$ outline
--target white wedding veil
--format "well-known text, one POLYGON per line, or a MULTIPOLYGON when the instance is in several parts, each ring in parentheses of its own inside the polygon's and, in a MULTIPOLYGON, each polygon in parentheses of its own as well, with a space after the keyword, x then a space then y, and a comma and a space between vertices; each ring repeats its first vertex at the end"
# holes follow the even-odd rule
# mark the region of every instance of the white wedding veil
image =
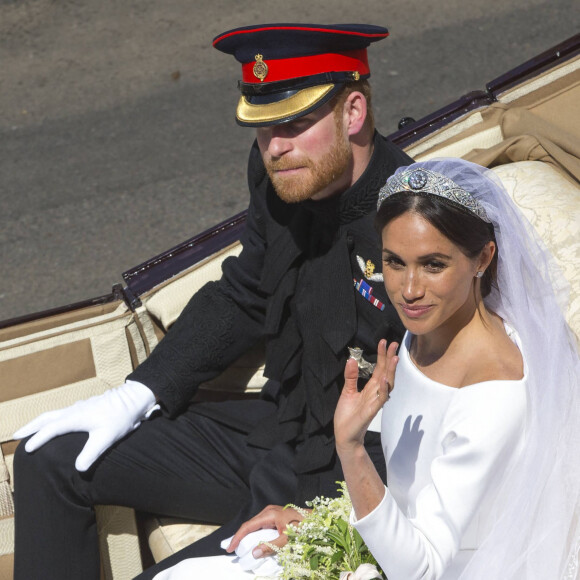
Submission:
MULTIPOLYGON (((469 192, 484 208, 494 227, 498 250, 497 286, 484 301, 487 307, 499 315, 519 333, 528 367, 528 408, 525 449, 507 473, 497 473, 504 479, 499 497, 505 498, 497 508, 494 527, 461 575, 462 580, 576 580, 579 571, 580 531, 580 391, 579 387, 580 365, 576 340, 565 320, 564 313, 567 302, 567 284, 553 258, 533 228, 521 214, 494 173, 478 165, 459 159, 445 158, 412 164, 411 168, 424 168, 444 175, 469 192)), ((550 196, 551 186, 546 183, 545 195, 550 196)))

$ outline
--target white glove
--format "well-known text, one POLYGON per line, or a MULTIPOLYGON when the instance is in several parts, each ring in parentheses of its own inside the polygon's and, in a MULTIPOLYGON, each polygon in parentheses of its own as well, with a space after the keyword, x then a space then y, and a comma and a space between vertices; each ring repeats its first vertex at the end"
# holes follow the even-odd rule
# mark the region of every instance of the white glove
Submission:
MULTIPOLYGON (((262 542, 271 542, 280 536, 279 532, 275 529, 263 528, 247 534, 240 542, 235 551, 237 558, 237 562, 244 572, 251 572, 261 577, 274 577, 283 570, 277 562, 275 555, 268 556, 256 559, 252 554, 253 550, 262 542)), ((220 545, 222 549, 227 549, 233 537, 233 536, 222 541, 220 545)))
POLYGON ((63 409, 45 412, 14 433, 13 438, 20 439, 36 433, 25 445, 25 450, 31 453, 55 437, 72 432, 89 432, 89 437, 83 449, 76 459, 75 466, 78 471, 86 471, 105 450, 128 433, 138 427, 143 419, 148 418, 152 412, 158 408, 154 393, 144 385, 138 382, 128 380, 122 386, 107 391, 103 394, 79 401, 63 409))
POLYGON ((262 574, 261 569, 258 575, 253 572, 246 572, 238 565, 236 556, 232 555, 224 555, 220 556, 215 556, 192 558, 186 559, 171 567, 156 574, 153 580, 239 580, 256 580, 277 579, 278 575, 273 576, 262 574))
MULTIPOLYGON (((262 579, 277 579, 282 571, 274 555, 265 558, 255 559, 252 555, 252 550, 261 542, 274 540, 280 535, 276 529, 261 529, 244 536, 234 554, 193 558, 186 559, 171 567, 156 574, 153 580, 180 580, 203 579, 212 580, 216 578, 223 580, 254 580, 258 577, 262 579)), ((233 536, 222 541, 220 545, 224 549, 228 548, 233 536)))

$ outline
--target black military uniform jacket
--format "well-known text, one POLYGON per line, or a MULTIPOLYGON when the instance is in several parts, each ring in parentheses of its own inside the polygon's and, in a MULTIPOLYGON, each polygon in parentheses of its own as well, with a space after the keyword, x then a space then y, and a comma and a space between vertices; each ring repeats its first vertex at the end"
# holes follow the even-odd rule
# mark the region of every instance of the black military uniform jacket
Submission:
MULTIPOLYGON (((222 279, 206 285, 194 295, 176 322, 148 359, 128 377, 152 388, 170 415, 178 413, 190 400, 199 384, 214 377, 260 339, 266 340, 266 376, 270 379, 263 392, 264 399, 273 401, 270 417, 260 418, 259 427, 246 412, 232 415, 229 407, 227 422, 248 433, 250 444, 269 449, 283 440, 295 444, 298 450, 294 470, 304 474, 325 468, 334 458, 332 419, 343 381, 343 373, 349 345, 363 348, 365 358, 373 359, 379 338, 400 339, 403 329, 394 309, 388 302, 382 281, 370 273, 374 265, 376 275, 381 273, 379 238, 373 227, 378 191, 398 166, 412 163, 411 159, 376 132, 372 158, 365 172, 354 185, 342 194, 327 200, 287 204, 278 198, 266 173, 256 143, 250 154, 248 174, 251 197, 241 255, 224 261, 222 279), (372 287, 372 302, 366 299, 354 286, 361 279, 372 287)), ((219 414, 219 404, 213 404, 211 414, 219 414)))

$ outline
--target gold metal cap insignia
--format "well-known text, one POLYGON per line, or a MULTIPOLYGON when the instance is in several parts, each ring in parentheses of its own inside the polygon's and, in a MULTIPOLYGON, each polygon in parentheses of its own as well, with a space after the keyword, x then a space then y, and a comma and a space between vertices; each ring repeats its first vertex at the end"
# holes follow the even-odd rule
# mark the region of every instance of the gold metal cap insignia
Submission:
POLYGON ((255 57, 256 62, 253 67, 253 75, 261 81, 265 79, 268 73, 268 68, 267 64, 263 60, 263 56, 260 54, 256 54, 255 57))

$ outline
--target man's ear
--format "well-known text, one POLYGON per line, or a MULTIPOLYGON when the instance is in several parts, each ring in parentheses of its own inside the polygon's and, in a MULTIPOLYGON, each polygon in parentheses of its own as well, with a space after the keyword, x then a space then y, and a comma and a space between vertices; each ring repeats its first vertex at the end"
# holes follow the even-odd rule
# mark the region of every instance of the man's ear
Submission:
POLYGON ((367 115, 367 103, 366 99, 362 93, 358 91, 352 91, 347 97, 344 104, 343 114, 347 133, 350 137, 359 134, 363 128, 367 115))

